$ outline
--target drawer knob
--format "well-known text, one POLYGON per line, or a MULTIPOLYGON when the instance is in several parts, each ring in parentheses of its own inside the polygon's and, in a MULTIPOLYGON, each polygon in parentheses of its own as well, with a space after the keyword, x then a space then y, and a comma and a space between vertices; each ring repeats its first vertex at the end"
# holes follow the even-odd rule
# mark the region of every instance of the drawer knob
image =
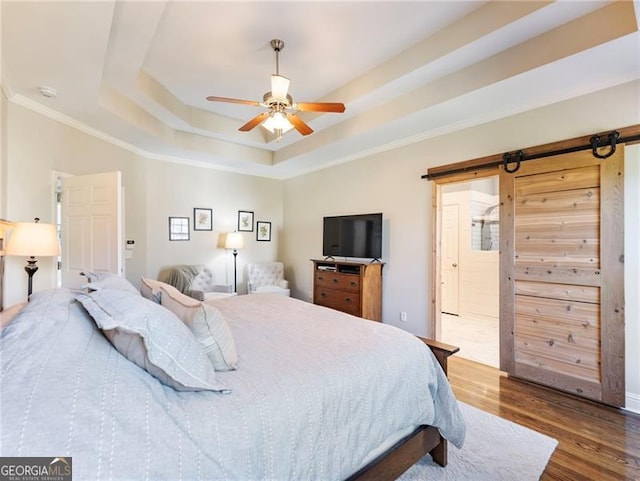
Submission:
POLYGON ((339 279, 338 278, 334 278, 331 280, 335 283, 338 283, 339 281, 339 279))
POLYGON ((353 287, 356 287, 357 285, 358 284, 354 281, 351 281, 350 285, 353 287))
POLYGON ((321 292, 320 295, 322 297, 326 297, 326 293, 325 292, 321 292))
POLYGON ((318 280, 323 281, 324 279, 324 277, 320 276, 318 276, 318 280))
POLYGON ((351 298, 347 298, 344 300, 348 303, 352 303, 352 299, 351 298))

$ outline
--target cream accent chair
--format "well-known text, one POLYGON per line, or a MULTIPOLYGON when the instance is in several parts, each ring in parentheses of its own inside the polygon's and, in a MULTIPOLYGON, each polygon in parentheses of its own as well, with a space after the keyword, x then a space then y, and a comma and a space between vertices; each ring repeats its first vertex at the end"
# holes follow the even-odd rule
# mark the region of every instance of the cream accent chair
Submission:
POLYGON ((176 287, 179 291, 193 298, 201 301, 218 299, 235 295, 233 291, 232 285, 222 284, 216 284, 214 275, 210 268, 204 265, 176 265, 163 270, 159 276, 159 280, 176 287))
POLYGON ((286 296, 290 296, 290 291, 288 281, 284 279, 284 267, 282 262, 268 262, 264 263, 247 264, 247 274, 248 280, 247 285, 249 294, 264 293, 278 293, 286 296))

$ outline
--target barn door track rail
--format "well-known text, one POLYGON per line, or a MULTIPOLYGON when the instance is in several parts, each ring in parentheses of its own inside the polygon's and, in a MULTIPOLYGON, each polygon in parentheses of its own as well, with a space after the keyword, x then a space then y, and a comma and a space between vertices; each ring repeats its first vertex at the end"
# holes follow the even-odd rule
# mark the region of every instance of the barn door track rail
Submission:
POLYGON ((481 169, 503 167, 506 172, 513 173, 518 171, 522 162, 558 155, 586 150, 591 150, 594 157, 605 160, 615 153, 618 144, 631 144, 640 142, 640 124, 615 130, 566 140, 501 154, 496 154, 489 156, 428 169, 427 174, 421 175, 422 179, 432 180, 441 177, 464 172, 470 172, 481 169))

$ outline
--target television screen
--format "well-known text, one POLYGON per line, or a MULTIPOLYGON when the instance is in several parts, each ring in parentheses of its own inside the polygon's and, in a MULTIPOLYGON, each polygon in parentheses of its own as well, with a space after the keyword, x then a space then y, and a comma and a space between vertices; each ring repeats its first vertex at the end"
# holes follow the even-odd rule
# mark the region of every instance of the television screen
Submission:
POLYGON ((382 255, 382 213, 324 217, 323 234, 323 256, 332 256, 379 259, 382 255))

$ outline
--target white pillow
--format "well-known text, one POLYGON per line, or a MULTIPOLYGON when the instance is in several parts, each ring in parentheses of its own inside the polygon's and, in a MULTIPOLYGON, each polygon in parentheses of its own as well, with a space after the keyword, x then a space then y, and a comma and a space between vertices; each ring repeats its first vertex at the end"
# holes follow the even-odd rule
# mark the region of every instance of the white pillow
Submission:
POLYGON ((164 285, 160 286, 161 292, 161 305, 168 309, 184 322, 198 340, 217 371, 225 371, 237 369, 238 358, 232 333, 222 313, 216 308, 185 295, 172 286, 164 285))
POLYGON ((101 289, 89 294, 78 294, 77 299, 85 308, 116 349, 128 359, 144 369, 164 384, 180 391, 193 391, 208 390, 226 393, 231 392, 225 385, 216 380, 214 369, 199 343, 184 324, 171 312, 139 295, 122 290, 101 289))

